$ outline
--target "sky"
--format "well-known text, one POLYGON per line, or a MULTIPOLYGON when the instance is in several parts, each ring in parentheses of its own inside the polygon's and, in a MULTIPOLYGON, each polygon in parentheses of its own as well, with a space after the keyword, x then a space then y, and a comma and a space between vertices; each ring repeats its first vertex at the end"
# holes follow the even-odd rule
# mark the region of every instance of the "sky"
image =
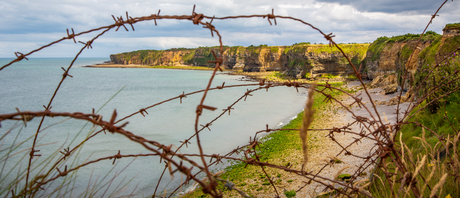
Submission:
MULTIPOLYGON (((3 0, 0 6, 0 58, 15 57, 14 52, 26 53, 66 36, 66 29, 73 28, 76 33, 99 27, 113 24, 112 15, 125 17, 126 10, 133 17, 149 16, 161 10, 160 15, 191 15, 194 3, 197 13, 218 17, 239 15, 268 14, 274 9, 275 15, 296 17, 313 25, 325 32, 335 34, 334 40, 338 43, 355 43, 372 42, 380 36, 392 36, 410 33, 421 33, 429 21, 431 16, 444 1, 440 0, 285 0, 266 0, 262 1, 248 0, 134 0, 23 0, 19 1, 3 0)), ((123 27, 119 31, 111 30, 93 42, 92 49, 84 51, 80 57, 107 57, 111 54, 146 49, 154 49, 158 50, 183 47, 194 48, 201 46, 215 46, 219 44, 217 37, 211 37, 210 31, 187 20, 182 21, 166 19, 157 21, 157 27, 153 21, 134 23, 135 31, 126 32, 123 27)), ((253 18, 249 19, 215 20, 212 23, 222 35, 224 45, 233 46, 239 45, 244 46, 265 44, 270 45, 290 45, 301 42, 320 43, 327 43, 323 36, 309 27, 291 20, 277 19, 277 25, 270 26, 267 19, 253 18)), ((460 0, 447 2, 428 29, 442 34, 442 28, 448 23, 460 23, 460 0)), ((34 54, 29 57, 74 57, 83 44, 76 44, 71 40, 67 40, 34 54)), ((77 37, 78 41, 86 42, 97 34, 93 34, 77 37)))

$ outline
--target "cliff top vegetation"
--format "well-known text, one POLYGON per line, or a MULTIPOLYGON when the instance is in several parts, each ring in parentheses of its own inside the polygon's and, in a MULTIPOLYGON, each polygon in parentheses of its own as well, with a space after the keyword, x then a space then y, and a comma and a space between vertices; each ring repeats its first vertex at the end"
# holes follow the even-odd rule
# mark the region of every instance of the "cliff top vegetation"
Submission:
MULTIPOLYGON (((287 49, 286 53, 292 49, 307 49, 309 46, 315 53, 326 52, 340 52, 336 47, 330 47, 329 45, 320 43, 321 44, 312 44, 309 42, 302 42, 300 43, 296 43, 290 46, 269 46, 266 44, 261 44, 257 46, 253 45, 247 46, 248 47, 242 46, 223 46, 224 50, 230 49, 234 51, 231 52, 236 52, 237 49, 243 49, 247 50, 248 49, 259 50, 262 48, 282 48, 287 49)), ((136 51, 118 53, 121 54, 129 54, 146 52, 167 51, 184 51, 201 49, 204 50, 216 49, 220 46, 202 46, 195 48, 174 48, 161 50, 151 49, 136 50, 136 51)), ((368 43, 351 43, 347 44, 343 43, 338 45, 345 48, 342 49, 348 51, 360 48, 360 52, 363 51, 365 52, 370 44, 368 43)))
MULTIPOLYGON (((421 35, 422 34, 415 34, 409 33, 407 34, 390 37, 383 36, 378 38, 369 46, 369 50, 370 54, 368 54, 371 61, 375 61, 379 58, 381 53, 387 45, 388 44, 392 44, 398 42, 406 42, 415 41, 419 39, 421 35)), ((422 36, 421 40, 424 41, 433 41, 442 37, 443 36, 433 31, 428 31, 422 36)))
POLYGON ((460 29, 460 23, 449 23, 451 24, 446 24, 445 28, 443 30, 458 29, 460 29))

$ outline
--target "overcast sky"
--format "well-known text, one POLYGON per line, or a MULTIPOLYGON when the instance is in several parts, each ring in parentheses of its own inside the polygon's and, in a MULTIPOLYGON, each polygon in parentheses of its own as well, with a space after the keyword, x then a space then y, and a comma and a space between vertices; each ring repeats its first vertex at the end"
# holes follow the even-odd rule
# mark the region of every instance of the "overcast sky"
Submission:
MULTIPOLYGON (((324 32, 335 34, 334 40, 339 43, 360 42, 371 42, 381 36, 390 36, 408 33, 421 33, 434 12, 442 4, 443 0, 283 0, 266 0, 262 1, 246 0, 149 0, 130 1, 126 0, 23 0, 19 1, 3 0, 0 6, 0 57, 13 57, 16 51, 26 53, 65 36, 67 27, 79 32, 102 26, 113 24, 112 14, 116 16, 124 16, 127 10, 132 17, 146 16, 157 13, 161 8, 161 15, 191 15, 193 5, 196 4, 196 12, 217 17, 235 15, 268 14, 274 7, 276 15, 292 16, 304 20, 319 28, 324 32)), ((127 32, 122 28, 117 32, 112 30, 94 42, 93 49, 84 51, 81 57, 107 57, 111 54, 142 49, 165 49, 183 47, 218 46, 218 39, 210 36, 210 31, 199 26, 193 25, 191 21, 159 20, 156 27, 153 22, 143 22, 135 24, 136 31, 127 32)), ((278 25, 270 26, 266 19, 239 19, 219 21, 215 20, 213 24, 222 33, 224 45, 240 45, 244 46, 265 44, 270 45, 290 45, 301 42, 328 43, 319 33, 306 26, 294 21, 277 19, 278 25)), ((460 0, 447 2, 429 29, 441 33, 445 24, 460 22, 460 0)), ((73 57, 82 46, 69 40, 34 54, 30 57, 73 57)), ((95 34, 78 37, 77 40, 84 41, 90 40, 95 34)))

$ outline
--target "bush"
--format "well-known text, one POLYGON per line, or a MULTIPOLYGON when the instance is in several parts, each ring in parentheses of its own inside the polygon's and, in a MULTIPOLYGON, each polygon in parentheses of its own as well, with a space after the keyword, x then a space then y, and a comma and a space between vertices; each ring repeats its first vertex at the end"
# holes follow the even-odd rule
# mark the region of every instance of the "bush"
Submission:
POLYGON ((287 198, 291 198, 296 196, 296 191, 294 190, 290 190, 292 191, 284 191, 284 195, 285 194, 287 198))

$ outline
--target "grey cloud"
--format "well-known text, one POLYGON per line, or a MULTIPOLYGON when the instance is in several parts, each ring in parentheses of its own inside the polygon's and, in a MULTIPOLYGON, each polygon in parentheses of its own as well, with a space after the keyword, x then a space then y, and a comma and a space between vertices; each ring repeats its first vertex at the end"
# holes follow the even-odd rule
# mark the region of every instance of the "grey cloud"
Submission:
MULTIPOLYGON (((434 13, 439 6, 441 5, 442 1, 424 0, 371 0, 373 1, 367 0, 315 0, 321 2, 334 3, 338 3, 342 5, 349 5, 355 7, 358 11, 373 12, 397 13, 408 12, 412 12, 418 14, 427 14, 434 13)), ((449 9, 448 7, 444 9, 449 9)))
MULTIPOLYGON (((394 0, 382 1, 346 0, 342 1, 334 0, 289 0, 285 1, 273 0, 258 1, 252 0, 197 0, 193 1, 177 0, 150 0, 131 2, 124 0, 84 0, 76 1, 37 0, 7 1, 0 5, 0 11, 4 17, 0 18, 0 42, 4 43, 0 50, 0 57, 11 57, 13 53, 3 53, 13 48, 15 42, 22 47, 13 49, 22 52, 33 50, 33 46, 42 45, 63 37, 67 28, 74 28, 77 33, 83 31, 113 23, 112 15, 124 17, 127 10, 132 17, 146 16, 157 13, 161 8, 161 15, 190 15, 194 4, 196 4, 196 12, 212 16, 267 14, 274 8, 277 15, 292 16, 303 20, 319 28, 327 33, 333 32, 336 36, 337 42, 368 42, 381 35, 389 36, 407 33, 420 33, 429 20, 430 14, 434 12, 439 5, 425 0, 415 1, 394 0), (370 16, 375 12, 384 12, 376 17, 370 16)), ((212 38, 209 31, 188 21, 166 20, 158 20, 158 26, 154 25, 153 21, 142 22, 135 24, 136 31, 127 32, 122 28, 117 32, 111 31, 96 41, 90 56, 107 56, 111 53, 141 49, 162 49, 174 47, 196 47, 202 45, 214 45, 217 38, 212 38), (146 43, 144 37, 153 40, 146 43)), ((325 43, 324 37, 309 27, 293 21, 277 19, 278 25, 269 25, 267 19, 254 19, 216 20, 212 24, 222 33, 224 45, 257 45, 261 44, 276 45, 289 45, 300 42, 325 43)), ((460 17, 455 11, 460 10, 458 1, 450 2, 442 9, 432 26, 439 33, 445 23, 457 22, 460 17)), ((92 37, 88 36, 79 39, 83 41, 92 37)))

